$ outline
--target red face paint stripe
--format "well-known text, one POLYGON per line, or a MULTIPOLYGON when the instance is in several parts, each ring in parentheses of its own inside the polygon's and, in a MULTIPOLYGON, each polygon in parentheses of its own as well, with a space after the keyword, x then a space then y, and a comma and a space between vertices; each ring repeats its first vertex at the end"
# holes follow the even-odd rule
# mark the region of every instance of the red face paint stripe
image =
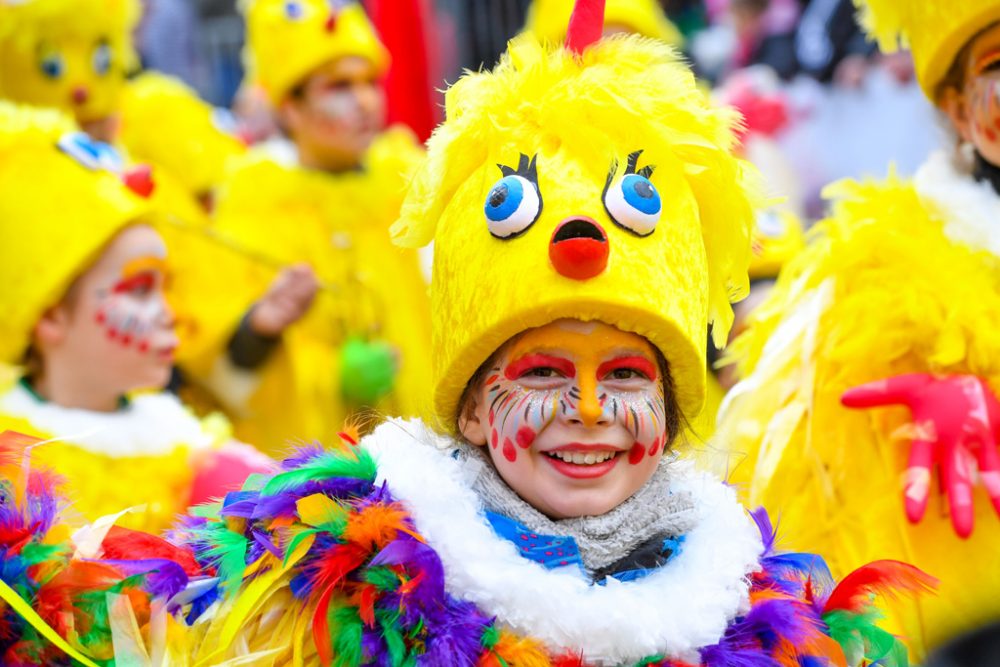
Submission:
POLYGON ((567 359, 544 354, 529 354, 509 364, 504 372, 506 378, 512 381, 521 377, 533 369, 551 368, 568 378, 574 378, 576 373, 573 363, 567 359))
POLYGON ((145 290, 152 289, 155 283, 155 276, 151 273, 141 273, 121 280, 112 287, 112 292, 118 294, 125 293, 140 289, 145 290))
POLYGON ((1000 60, 1000 50, 992 51, 985 54, 978 59, 974 65, 973 70, 975 76, 981 75, 986 69, 1000 60))
POLYGON ((617 370, 624 369, 628 369, 637 371, 641 373, 651 380, 656 380, 658 375, 656 367, 651 361, 644 357, 638 356, 626 356, 610 360, 601 364, 598 368, 596 374, 599 381, 604 379, 611 373, 617 370))

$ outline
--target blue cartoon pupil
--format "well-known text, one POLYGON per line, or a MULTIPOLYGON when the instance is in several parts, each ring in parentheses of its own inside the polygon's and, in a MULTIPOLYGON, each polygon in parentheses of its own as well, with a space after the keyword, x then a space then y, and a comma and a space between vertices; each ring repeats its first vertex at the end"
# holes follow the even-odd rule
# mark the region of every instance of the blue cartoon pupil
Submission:
POLYGON ((652 183, 646 177, 636 174, 630 174, 623 179, 622 190, 625 201, 632 207, 641 212, 648 215, 653 215, 659 212, 661 208, 661 203, 659 195, 652 183))
POLYGON ((303 9, 300 3, 295 0, 288 0, 285 4, 285 11, 287 18, 295 20, 301 18, 303 14, 303 9))
POLYGON ((60 57, 56 55, 52 55, 43 59, 41 66, 43 73, 50 78, 58 78, 62 73, 62 63, 60 57))
POLYGON ((516 212, 522 203, 524 194, 522 185, 519 179, 509 176, 504 178, 494 186, 487 198, 486 207, 486 214, 489 219, 496 222, 506 220, 516 212))
POLYGON ((105 44, 100 44, 94 54, 94 71, 100 75, 106 74, 110 70, 111 58, 111 50, 109 45, 105 44))

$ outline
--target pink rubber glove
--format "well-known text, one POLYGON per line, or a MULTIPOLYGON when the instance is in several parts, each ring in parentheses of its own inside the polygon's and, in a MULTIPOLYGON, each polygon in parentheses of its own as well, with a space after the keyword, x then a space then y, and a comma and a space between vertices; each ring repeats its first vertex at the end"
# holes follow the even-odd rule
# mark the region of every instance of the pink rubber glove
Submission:
POLYGON ((905 507, 909 521, 919 523, 927 507, 933 466, 939 467, 943 487, 947 495, 954 531, 964 539, 972 533, 974 519, 972 490, 976 467, 996 511, 1000 515, 1000 459, 998 455, 995 435, 1000 424, 1000 404, 984 380, 970 375, 939 376, 923 373, 901 375, 850 389, 842 397, 842 403, 849 408, 868 408, 891 405, 907 405, 918 428, 926 429, 925 439, 915 439, 911 444, 905 487, 905 507))

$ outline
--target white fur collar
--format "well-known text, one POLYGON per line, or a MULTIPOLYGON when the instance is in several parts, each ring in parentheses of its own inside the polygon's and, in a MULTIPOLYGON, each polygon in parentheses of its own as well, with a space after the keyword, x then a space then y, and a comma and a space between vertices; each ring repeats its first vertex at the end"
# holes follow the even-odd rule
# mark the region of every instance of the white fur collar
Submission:
POLYGON ((920 168, 914 178, 915 188, 923 200, 932 204, 943 220, 943 230, 947 237, 953 241, 976 249, 983 249, 1000 258, 1000 197, 988 183, 976 181, 970 174, 968 169, 960 166, 953 155, 944 151, 935 151, 920 168))
POLYGON ((166 393, 147 394, 136 396, 125 409, 110 413, 68 408, 38 400, 19 383, 0 396, 0 413, 28 421, 36 429, 52 439, 63 439, 80 448, 94 453, 117 457, 134 456, 154 456, 169 453, 181 446, 198 448, 210 445, 214 437, 203 429, 201 423, 173 395, 166 393))
POLYGON ((604 586, 592 585, 577 570, 550 570, 519 555, 514 545, 494 534, 472 487, 480 462, 461 462, 453 458, 454 442, 431 431, 419 421, 389 420, 361 443, 377 460, 379 481, 385 481, 394 497, 404 502, 421 532, 442 558, 449 593, 472 602, 516 631, 543 641, 551 650, 581 652, 588 661, 601 665, 631 664, 651 655, 663 654, 673 658, 696 660, 698 648, 717 643, 732 620, 748 608, 748 574, 757 569, 762 549, 760 535, 735 497, 734 490, 683 463, 675 480, 679 490, 689 491, 697 502, 698 524, 686 537, 682 551, 664 567, 638 581, 624 583, 610 578, 604 586))

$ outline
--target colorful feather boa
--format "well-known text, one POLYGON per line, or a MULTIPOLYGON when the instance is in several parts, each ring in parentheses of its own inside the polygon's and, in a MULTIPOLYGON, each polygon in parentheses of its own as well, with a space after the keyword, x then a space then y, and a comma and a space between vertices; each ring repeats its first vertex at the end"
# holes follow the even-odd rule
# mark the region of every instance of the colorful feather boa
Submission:
MULTIPOLYGON (((490 667, 587 666, 578 655, 552 655, 540 641, 508 632, 501 621, 446 592, 442 559, 420 535, 407 511, 376 479, 376 465, 366 450, 348 445, 336 452, 309 446, 285 461, 278 475, 250 478, 242 490, 186 519, 172 537, 181 547, 138 533, 113 528, 100 540, 101 561, 71 556, 66 537, 56 530, 51 480, 30 484, 21 500, 5 501, 0 531, 2 577, 57 631, 97 664, 112 664, 123 641, 113 633, 108 591, 127 597, 138 632, 132 638, 139 648, 153 644, 155 609, 170 600, 173 646, 174 664, 233 664, 258 657, 270 664, 355 666, 462 665, 490 667)), ((872 594, 888 589, 919 590, 934 584, 928 576, 901 563, 882 562, 863 568, 835 586, 821 557, 805 554, 784 554, 774 551, 774 532, 765 512, 754 513, 766 551, 750 584, 750 609, 731 624, 717 644, 700 648, 697 665, 751 667, 770 665, 906 665, 906 652, 898 640, 877 627, 872 594)), ((8 664, 68 664, 68 656, 7 607, 0 626, 0 644, 8 664)), ((677 667, 692 665, 666 656, 650 656, 638 665, 677 667)))

